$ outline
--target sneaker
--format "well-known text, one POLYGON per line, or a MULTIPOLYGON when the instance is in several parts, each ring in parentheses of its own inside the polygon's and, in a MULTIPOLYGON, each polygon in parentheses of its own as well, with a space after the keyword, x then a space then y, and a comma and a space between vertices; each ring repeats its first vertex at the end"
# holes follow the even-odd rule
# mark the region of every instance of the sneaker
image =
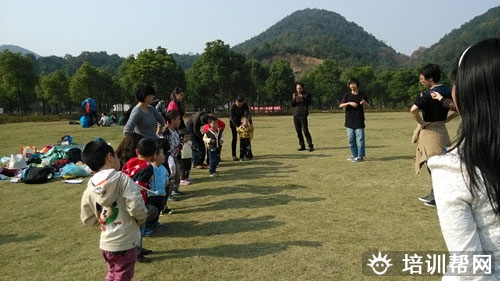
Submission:
POLYGON ((217 177, 218 175, 218 173, 212 173, 211 172, 210 177, 217 177))
POLYGON ((179 191, 172 191, 171 195, 176 196, 183 196, 187 195, 186 193, 179 191))
POLYGON ((164 224, 163 224, 158 221, 156 221, 153 225, 153 227, 157 228, 161 228, 164 227, 164 224))
POLYGON ((137 257, 137 262, 144 263, 148 263, 152 261, 151 259, 146 257, 142 254, 139 254, 137 257))
POLYGON ((177 201, 177 199, 172 195, 170 195, 167 200, 168 201, 177 201))
POLYGON ((181 180, 180 183, 180 185, 187 185, 191 184, 191 182, 186 180, 181 180))
POLYGON ((314 146, 312 145, 310 146, 309 147, 309 152, 313 152, 314 150, 314 146))
POLYGON ((193 181, 192 178, 186 178, 185 180, 191 183, 193 181))
POLYGON ((306 148, 301 146, 301 147, 298 148, 297 151, 302 151, 306 150, 306 148))
POLYGON ((351 161, 355 163, 355 162, 359 162, 363 161, 363 158, 361 157, 356 157, 351 161))
POLYGON ((152 236, 153 232, 152 228, 148 227, 147 226, 144 232, 144 236, 148 237, 151 236, 152 236))
POLYGON ((233 161, 239 161, 239 158, 235 156, 233 156, 233 161))
POLYGON ((239 161, 243 161, 244 159, 243 158, 239 158, 239 161))
POLYGON ((140 252, 138 253, 141 255, 145 255, 143 256, 148 255, 150 254, 154 251, 143 248, 141 248, 140 252))
POLYGON ((173 209, 169 209, 168 208, 164 209, 161 213, 160 216, 169 215, 173 213, 173 209))
POLYGON ((424 202, 424 205, 430 207, 436 207, 436 203, 435 200, 433 200, 429 202, 424 202))
POLYGON ((433 201, 434 201, 434 197, 433 194, 430 194, 424 197, 419 197, 418 199, 423 202, 426 203, 433 201))
POLYGON ((358 156, 351 156, 346 159, 348 161, 352 161, 358 156))
POLYGON ((206 168, 202 165, 198 165, 193 168, 199 169, 203 169, 206 168))

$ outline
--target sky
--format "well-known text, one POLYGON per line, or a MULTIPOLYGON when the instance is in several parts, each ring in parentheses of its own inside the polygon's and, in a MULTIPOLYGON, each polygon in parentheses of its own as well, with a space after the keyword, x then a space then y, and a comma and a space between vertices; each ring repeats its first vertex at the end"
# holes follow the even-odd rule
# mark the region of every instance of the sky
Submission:
POLYGON ((420 47, 429 47, 454 29, 495 7, 500 5, 499 0, 342 0, 258 0, 248 1, 226 0, 143 0, 139 1, 125 0, 0 0, 0 45, 17 45, 43 56, 55 55, 63 58, 66 54, 77 56, 84 51, 96 52, 103 51, 125 57, 136 55, 145 49, 155 49, 159 46, 166 48, 168 53, 189 54, 202 53, 207 43, 220 39, 231 47, 258 35, 295 11, 311 8, 323 9, 338 13, 348 21, 353 22, 400 53, 409 55, 420 47))

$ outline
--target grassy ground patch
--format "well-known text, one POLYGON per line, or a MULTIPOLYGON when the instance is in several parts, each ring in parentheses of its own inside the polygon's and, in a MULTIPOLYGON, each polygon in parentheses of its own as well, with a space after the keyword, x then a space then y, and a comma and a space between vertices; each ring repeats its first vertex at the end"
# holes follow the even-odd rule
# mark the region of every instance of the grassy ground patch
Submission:
MULTIPOLYGON (((256 161, 233 162, 230 156, 230 131, 226 132, 219 178, 209 178, 207 170, 192 170, 193 184, 182 189, 193 194, 169 205, 175 212, 160 219, 167 226, 144 240, 144 247, 153 250, 153 263, 136 265, 135 280, 419 280, 423 277, 375 277, 362 275, 362 253, 366 251, 439 251, 446 250, 441 234, 435 209, 424 206, 417 198, 430 190, 430 179, 425 170, 417 177, 413 172, 415 145, 411 143, 411 136, 416 124, 409 113, 367 113, 366 144, 367 156, 365 162, 353 163, 345 160, 349 155, 343 114, 318 114, 310 115, 310 128, 316 151, 299 151, 291 116, 255 117, 255 137, 252 144, 256 161)), ((104 280, 106 269, 98 248, 99 228, 85 228, 79 220, 79 203, 85 184, 73 185, 56 180, 47 184, 37 185, 13 184, 6 181, 0 182, 0 280, 104 280)), ((122 138, 121 127, 85 129, 62 122, 0 124, 0 156, 7 156, 18 151, 21 145, 35 145, 39 147, 56 142, 64 135, 71 134, 76 143, 84 143, 100 136, 116 148, 122 138)), ((450 135, 454 136, 457 121, 450 123, 450 135)), ((424 280, 440 280, 436 275, 424 280)))

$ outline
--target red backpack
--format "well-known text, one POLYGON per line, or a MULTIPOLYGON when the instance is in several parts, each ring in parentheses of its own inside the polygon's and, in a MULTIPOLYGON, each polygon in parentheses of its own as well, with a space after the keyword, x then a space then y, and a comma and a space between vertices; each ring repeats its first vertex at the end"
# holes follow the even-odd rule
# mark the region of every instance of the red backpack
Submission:
POLYGON ((91 104, 89 100, 88 99, 86 100, 85 111, 88 113, 92 112, 91 111, 91 104))

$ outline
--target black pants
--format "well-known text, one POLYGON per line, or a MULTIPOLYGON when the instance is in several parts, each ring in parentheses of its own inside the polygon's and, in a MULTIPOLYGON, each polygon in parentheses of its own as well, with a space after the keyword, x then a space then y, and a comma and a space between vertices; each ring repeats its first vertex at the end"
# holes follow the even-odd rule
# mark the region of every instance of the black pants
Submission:
POLYGON ((313 146, 312 140, 308 127, 308 123, 307 116, 294 116, 293 119, 295 128, 299 142, 300 147, 303 148, 305 147, 304 138, 305 135, 305 137, 309 147, 313 146), (303 137, 302 131, 304 133, 303 137))
POLYGON ((253 155, 251 147, 251 142, 249 138, 240 138, 240 157, 238 158, 242 159, 245 157, 249 159, 253 159, 253 155))
POLYGON ((231 123, 230 121, 230 126, 232 135, 231 148, 231 152, 233 157, 236 157, 236 153, 237 139, 238 135, 237 134, 236 126, 231 123))

